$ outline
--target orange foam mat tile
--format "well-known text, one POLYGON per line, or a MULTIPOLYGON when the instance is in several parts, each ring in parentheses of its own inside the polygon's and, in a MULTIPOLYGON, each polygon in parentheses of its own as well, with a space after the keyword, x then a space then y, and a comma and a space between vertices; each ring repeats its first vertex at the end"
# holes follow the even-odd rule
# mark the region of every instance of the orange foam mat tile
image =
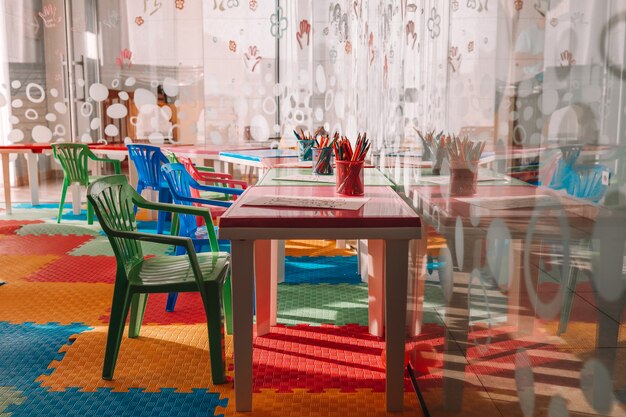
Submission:
POLYGON ((113 286, 109 284, 61 283, 52 283, 11 282, 0 287, 0 321, 5 321, 16 324, 27 322, 42 324, 53 322, 61 324, 68 324, 80 322, 89 325, 102 325, 100 318, 111 305, 113 286))
POLYGON ((116 270, 116 258, 108 256, 64 256, 52 262, 26 277, 26 281, 41 282, 71 282, 94 283, 106 283, 113 284, 115 280, 116 270))
POLYGON ((355 251, 351 249, 337 249, 335 240, 288 240, 285 245, 285 256, 355 256, 355 251))
MULTIPOLYGON (((36 272, 48 264, 53 262, 60 258, 56 255, 5 255, 0 257, 0 279, 8 283, 19 281, 36 272)), ((2 240, 0 240, 0 245, 2 245, 2 240)))
POLYGON ((31 235, 23 236, 13 235, 3 236, 0 245, 0 255, 20 255, 24 254, 37 255, 63 255, 76 248, 82 245, 94 237, 87 235, 79 236, 72 235, 68 236, 56 235, 39 236, 31 235))
MULTIPOLYGON (((164 326, 142 326, 140 338, 128 339, 126 330, 119 353, 113 381, 104 381, 101 377, 106 338, 108 327, 99 326, 90 331, 79 334, 71 345, 66 345, 62 350, 65 354, 62 360, 51 363, 50 368, 55 368, 50 374, 40 376, 41 385, 55 391, 61 391, 71 387, 79 387, 81 391, 94 391, 100 388, 111 388, 115 392, 126 392, 131 388, 140 388, 148 392, 157 392, 164 388, 175 389, 179 392, 191 392, 195 388, 208 388, 213 392, 227 393, 232 392, 233 384, 213 385, 211 381, 211 372, 206 323, 196 325, 164 326)), ((232 368, 232 337, 226 336, 225 345, 228 369, 232 368)))
POLYGON ((253 408, 252 412, 236 413, 234 395, 229 396, 228 405, 224 408, 220 407, 216 408, 216 415, 251 417, 286 417, 295 416, 362 417, 403 416, 419 417, 423 416, 419 403, 414 393, 405 393, 403 412, 386 413, 385 394, 363 390, 350 393, 343 393, 337 390, 328 390, 323 393, 310 393, 305 390, 296 390, 288 394, 265 390, 258 393, 253 394, 253 408))

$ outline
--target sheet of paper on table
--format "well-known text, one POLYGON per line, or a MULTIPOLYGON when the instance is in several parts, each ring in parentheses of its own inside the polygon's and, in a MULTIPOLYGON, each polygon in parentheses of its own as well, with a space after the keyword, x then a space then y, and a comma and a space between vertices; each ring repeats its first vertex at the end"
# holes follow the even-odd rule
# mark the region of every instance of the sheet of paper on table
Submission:
POLYGON ((329 183, 334 184, 336 180, 334 176, 322 176, 310 174, 297 174, 281 177, 274 178, 276 180, 285 181, 306 182, 329 183))
POLYGON ((277 164, 273 167, 280 168, 284 168, 288 167, 293 168, 312 168, 312 161, 296 161, 294 162, 287 162, 279 164, 277 164))
POLYGON ((556 206, 589 205, 586 201, 560 196, 554 196, 543 194, 537 194, 539 195, 520 196, 486 197, 455 197, 456 200, 464 202, 468 204, 474 205, 494 210, 500 210, 520 208, 531 208, 539 206, 545 207, 550 206, 556 206))
MULTIPOLYGON (((419 179, 422 181, 436 184, 443 185, 449 184, 450 180, 450 176, 424 176, 419 179)), ((499 176, 491 174, 480 175, 479 173, 478 180, 479 182, 500 181, 508 181, 510 177, 504 176, 499 176)))
POLYGON ((265 206, 288 207, 314 208, 319 209, 357 210, 363 206, 370 198, 351 198, 329 197, 312 197, 290 196, 261 196, 263 197, 252 198, 243 205, 252 206, 265 206))

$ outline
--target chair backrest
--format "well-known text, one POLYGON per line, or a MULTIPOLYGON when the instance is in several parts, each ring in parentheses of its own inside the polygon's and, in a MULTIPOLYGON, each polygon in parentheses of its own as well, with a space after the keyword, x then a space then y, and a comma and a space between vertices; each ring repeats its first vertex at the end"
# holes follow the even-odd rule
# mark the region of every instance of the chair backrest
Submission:
POLYGON ((126 238, 112 237, 110 231, 138 231, 135 218, 133 196, 139 197, 137 193, 128 183, 125 175, 114 175, 101 178, 93 182, 88 188, 87 197, 94 209, 100 224, 108 237, 116 257, 118 265, 122 264, 127 274, 135 265, 143 261, 143 254, 140 241, 126 238))
POLYGON ((607 167, 602 165, 581 165, 574 167, 574 173, 573 178, 566 192, 572 196, 597 203, 603 198, 609 186, 610 178, 612 174, 611 170, 607 167))
POLYGON ((65 175, 65 180, 68 184, 77 183, 86 187, 89 183, 88 158, 91 153, 87 144, 65 143, 60 143, 58 144, 52 144, 53 153, 55 158, 59 160, 65 175))
POLYGON ((127 146, 130 158, 136 166, 139 181, 146 187, 150 187, 156 190, 159 188, 163 180, 161 169, 161 166, 169 162, 159 147, 150 145, 129 144, 127 146))
MULTIPOLYGON (((179 158, 180 161, 192 178, 199 182, 200 179, 200 175, 197 169, 190 158, 184 157, 179 158)), ((199 190, 191 188, 191 195, 195 198, 200 198, 200 194, 199 190)))
MULTIPOLYGON (((162 166, 163 174, 171 192, 173 200, 175 204, 191 206, 195 204, 191 203, 193 202, 181 200, 180 197, 187 198, 193 197, 192 194, 193 185, 197 184, 181 163, 169 163, 162 166)), ((179 234, 182 236, 193 237, 198 226, 196 216, 187 214, 179 214, 180 229, 179 234)), ((217 243, 217 239, 212 223, 206 225, 208 237, 211 243, 211 248, 214 252, 218 250, 217 243)))

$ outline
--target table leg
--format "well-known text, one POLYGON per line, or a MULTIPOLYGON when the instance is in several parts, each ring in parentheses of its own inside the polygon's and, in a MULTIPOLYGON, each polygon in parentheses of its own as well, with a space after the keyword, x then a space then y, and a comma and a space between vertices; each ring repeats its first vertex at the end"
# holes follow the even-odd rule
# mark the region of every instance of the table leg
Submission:
POLYGON ((232 240, 231 247, 232 289, 234 362, 235 366, 234 375, 235 383, 235 407, 238 412, 252 411, 252 393, 253 383, 252 372, 253 320, 253 295, 254 269, 254 242, 247 240, 232 240))
POLYGON ((385 242, 382 240, 368 240, 368 258, 368 280, 368 321, 370 334, 380 337, 384 337, 385 309, 384 289, 385 277, 385 242))
POLYGON ((347 244, 345 239, 340 239, 342 240, 336 240, 336 248, 339 249, 345 249, 347 248, 347 244))
MULTIPOLYGON (((424 295, 426 278, 427 262, 427 233, 424 232, 421 238, 413 240, 410 243, 409 279, 408 290, 407 318, 408 332, 408 336, 416 336, 420 334, 422 326, 423 316, 424 295)), ((422 227, 422 230, 427 230, 427 227, 422 227)))
POLYGON ((38 159, 37 154, 33 153, 26 154, 27 162, 27 169, 28 173, 29 185, 31 196, 31 204, 34 206, 39 205, 39 201, 38 188, 39 184, 38 167, 37 163, 38 159))
POLYGON ((368 265, 369 261, 368 256, 368 240, 362 239, 358 239, 357 242, 358 267, 362 282, 368 282, 369 276, 369 269, 368 265))
POLYGON ((386 240, 385 245, 385 300, 386 320, 385 324, 386 340, 386 404, 388 412, 403 411, 404 389, 404 368, 406 319, 408 264, 408 240, 386 240))
POLYGON ((81 188, 79 184, 73 184, 72 187, 72 202, 73 212, 76 216, 81 214, 81 188))
POLYGON ((10 181, 9 158, 9 153, 2 153, 2 161, 3 181, 5 202, 6 210, 6 214, 12 214, 11 195, 10 181))
POLYGON ((271 257, 270 278, 271 282, 270 295, 270 325, 274 327, 277 323, 277 287, 279 282, 284 282, 285 258, 285 240, 271 240, 271 257))
POLYGON ((272 312, 272 307, 276 308, 274 303, 272 306, 272 293, 276 286, 272 285, 271 264, 271 240, 256 240, 254 246, 255 268, 256 300, 256 321, 257 335, 261 336, 270 332, 272 312))

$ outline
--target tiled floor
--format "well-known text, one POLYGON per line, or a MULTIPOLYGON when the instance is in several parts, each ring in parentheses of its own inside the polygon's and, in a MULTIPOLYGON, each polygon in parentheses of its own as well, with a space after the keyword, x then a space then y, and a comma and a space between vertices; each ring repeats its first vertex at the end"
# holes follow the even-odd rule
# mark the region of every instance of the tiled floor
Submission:
MULTIPOLYGON (((158 416, 234 414, 233 384, 211 385, 206 330, 200 299, 193 294, 181 294, 175 313, 164 312, 165 296, 153 295, 149 301, 141 337, 123 340, 114 382, 103 381, 100 376, 115 265, 109 246, 97 226, 88 227, 83 219, 70 216, 59 226, 55 224, 56 207, 31 209, 16 205, 14 216, 0 215, 0 278, 6 282, 0 289, 0 416, 74 415, 89 416, 111 415, 158 416)), ((471 319, 467 341, 455 340, 447 327, 464 314, 448 306, 437 279, 426 285, 423 333, 409 343, 410 358, 417 369, 418 382, 430 415, 511 416, 624 415, 624 389, 626 385, 625 331, 614 345, 597 348, 596 333, 600 314, 587 282, 579 285, 567 331, 557 337, 558 319, 533 319, 531 330, 512 326, 507 295, 492 287, 470 297, 471 319)), ((254 416, 384 415, 384 391, 383 342, 367 334, 367 285, 356 282, 356 263, 353 251, 336 251, 332 242, 293 242, 288 243, 287 276, 291 283, 279 286, 278 326, 267 336, 255 338, 254 416)), ((423 415, 407 378, 404 415, 423 415)), ((231 338, 226 338, 227 361, 232 365, 231 338)), ((147 253, 168 253, 168 248, 146 247, 147 253)), ((542 288, 541 294, 551 294, 551 288, 542 288)), ((150 228, 153 223, 145 222, 141 227, 150 228)))

